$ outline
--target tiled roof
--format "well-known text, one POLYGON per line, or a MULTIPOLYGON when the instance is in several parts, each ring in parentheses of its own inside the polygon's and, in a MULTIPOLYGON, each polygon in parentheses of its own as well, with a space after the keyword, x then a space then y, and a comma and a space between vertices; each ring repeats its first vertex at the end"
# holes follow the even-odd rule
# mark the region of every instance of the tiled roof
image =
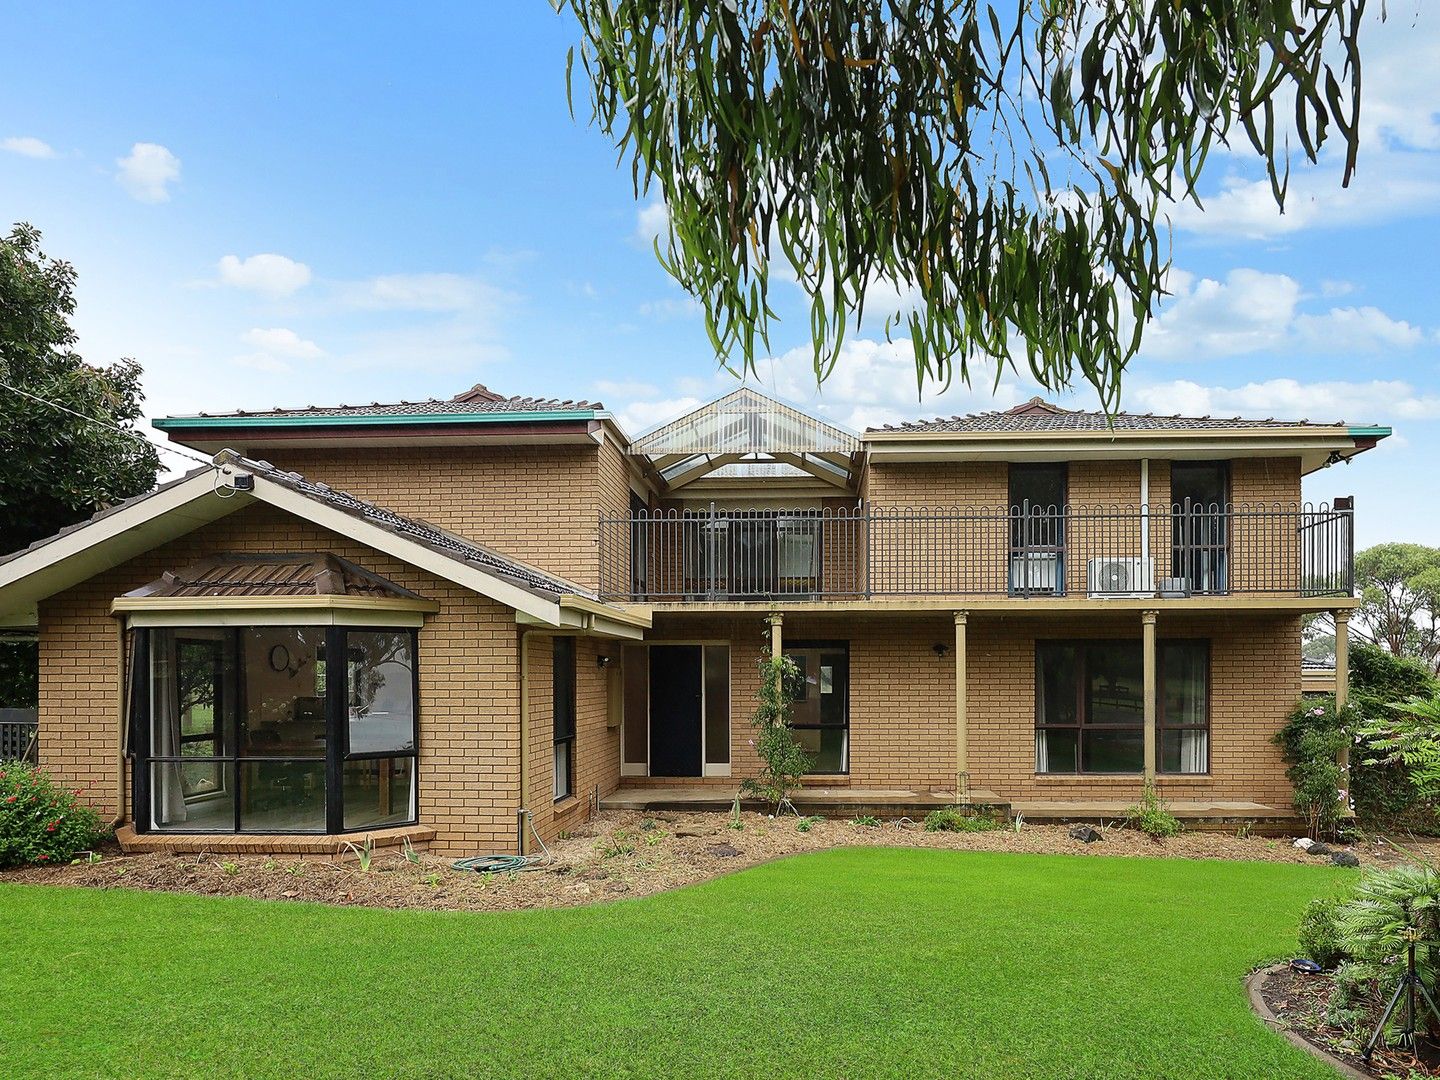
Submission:
POLYGON ((1240 417, 1194 417, 1128 413, 1122 412, 1109 416, 1101 411, 1067 410, 1037 397, 1011 409, 916 421, 870 428, 866 433, 903 432, 938 433, 983 433, 1101 431, 1182 431, 1269 428, 1301 428, 1311 426, 1339 426, 1327 424, 1314 425, 1308 420, 1247 419, 1240 417))
POLYGON ((477 385, 449 399, 430 398, 424 400, 330 406, 312 406, 251 411, 241 410, 225 413, 204 413, 166 419, 191 421, 223 417, 241 417, 264 419, 303 417, 390 416, 476 415, 499 413, 564 412, 589 413, 604 410, 603 403, 580 400, 561 400, 496 394, 482 384, 477 385))
POLYGON ((167 571, 159 578, 126 594, 131 597, 343 596, 400 599, 422 599, 416 594, 331 553, 250 554, 224 553, 207 558, 173 571, 167 571))
MULTIPOLYGON (((465 539, 418 519, 404 516, 324 484, 309 481, 299 474, 278 469, 268 462, 248 459, 232 451, 224 451, 216 457, 216 465, 227 464, 281 485, 306 497, 355 516, 454 560, 474 567, 548 599, 569 594, 595 599, 593 591, 509 558, 492 549, 465 539)), ((59 532, 0 558, 1 565, 111 515, 216 469, 207 467, 194 470, 143 495, 121 502, 59 532)))

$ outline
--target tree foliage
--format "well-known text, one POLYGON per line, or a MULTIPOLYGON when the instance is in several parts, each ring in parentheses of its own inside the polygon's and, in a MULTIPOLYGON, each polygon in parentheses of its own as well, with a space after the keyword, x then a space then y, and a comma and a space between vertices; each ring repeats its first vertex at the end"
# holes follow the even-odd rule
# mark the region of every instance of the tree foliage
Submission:
MULTIPOLYGON (((637 193, 656 187, 669 211, 669 235, 656 249, 669 272, 700 302, 716 354, 750 367, 768 336, 772 276, 793 276, 809 296, 817 377, 831 370, 848 324, 881 287, 905 298, 887 310, 887 332, 903 326, 914 346, 918 379, 944 381, 1023 356, 1036 380, 1053 389, 1083 377, 1110 407, 1118 402, 1119 378, 1162 294, 1168 261, 1165 212, 1175 200, 1194 200, 1203 165, 1215 147, 1247 145, 1266 169, 1278 205, 1286 196, 1291 135, 1310 161, 1332 137, 1343 143, 1346 184, 1355 169, 1361 84, 1359 30, 1365 0, 1176 0, 1166 3, 933 0, 551 0, 577 17, 593 118, 629 162, 637 193)), ((573 98, 574 50, 566 79, 573 98)))
POLYGON ((122 360, 103 368, 88 364, 73 350, 77 338, 69 322, 74 310, 75 271, 69 263, 47 257, 40 249, 41 233, 22 223, 0 239, 0 382, 64 406, 70 413, 4 388, 0 395, 0 553, 12 551, 82 519, 105 506, 145 492, 153 486, 159 467, 157 452, 145 441, 115 430, 115 425, 131 431, 141 414, 141 367, 132 360, 122 360))
POLYGON ((1440 660, 1440 549, 1412 543, 1385 543, 1366 549, 1355 557, 1355 572, 1361 603, 1351 622, 1352 633, 1364 640, 1380 646, 1396 656, 1418 658, 1434 670, 1440 660))

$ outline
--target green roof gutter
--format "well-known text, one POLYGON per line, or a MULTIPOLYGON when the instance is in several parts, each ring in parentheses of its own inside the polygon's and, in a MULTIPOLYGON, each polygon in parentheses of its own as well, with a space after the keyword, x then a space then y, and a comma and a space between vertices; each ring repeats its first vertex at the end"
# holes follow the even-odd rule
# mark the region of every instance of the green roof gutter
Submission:
POLYGON ((1353 438, 1384 438, 1392 435, 1392 429, 1387 426, 1352 426, 1347 428, 1347 435, 1353 438))
POLYGON ((188 416, 163 418, 152 421, 152 426, 163 431, 178 430, 226 428, 310 427, 479 424, 549 421, 590 421, 600 416, 594 410, 561 410, 555 411, 495 412, 481 413, 329 415, 241 416, 230 415, 211 417, 188 416))

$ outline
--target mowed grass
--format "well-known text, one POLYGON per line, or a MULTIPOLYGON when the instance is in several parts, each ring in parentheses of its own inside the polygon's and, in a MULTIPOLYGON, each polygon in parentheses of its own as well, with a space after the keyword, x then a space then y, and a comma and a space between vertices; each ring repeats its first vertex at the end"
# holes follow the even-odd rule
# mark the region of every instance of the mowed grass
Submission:
POLYGON ((1293 951, 1295 920, 1307 899, 1331 890, 1342 870, 1291 865, 850 848, 780 861, 674 893, 589 908, 504 914, 393 912, 134 892, 0 886, 0 1071, 7 1077, 536 1077, 591 1076, 676 1077, 1267 1078, 1334 1076, 1265 1028, 1248 1010, 1240 981, 1249 967, 1293 951))

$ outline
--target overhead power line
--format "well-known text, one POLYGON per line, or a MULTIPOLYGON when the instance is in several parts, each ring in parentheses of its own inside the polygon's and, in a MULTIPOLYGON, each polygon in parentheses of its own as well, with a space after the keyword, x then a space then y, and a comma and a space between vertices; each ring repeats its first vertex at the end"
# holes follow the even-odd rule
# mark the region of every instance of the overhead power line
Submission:
POLYGON ((37 395, 6 383, 0 381, 0 388, 10 391, 35 402, 52 407, 77 418, 139 441, 153 448, 158 452, 173 454, 212 468, 214 461, 200 455, 171 446, 161 444, 147 438, 139 432, 123 427, 114 421, 101 419, 83 414, 61 403, 41 397, 37 395))

